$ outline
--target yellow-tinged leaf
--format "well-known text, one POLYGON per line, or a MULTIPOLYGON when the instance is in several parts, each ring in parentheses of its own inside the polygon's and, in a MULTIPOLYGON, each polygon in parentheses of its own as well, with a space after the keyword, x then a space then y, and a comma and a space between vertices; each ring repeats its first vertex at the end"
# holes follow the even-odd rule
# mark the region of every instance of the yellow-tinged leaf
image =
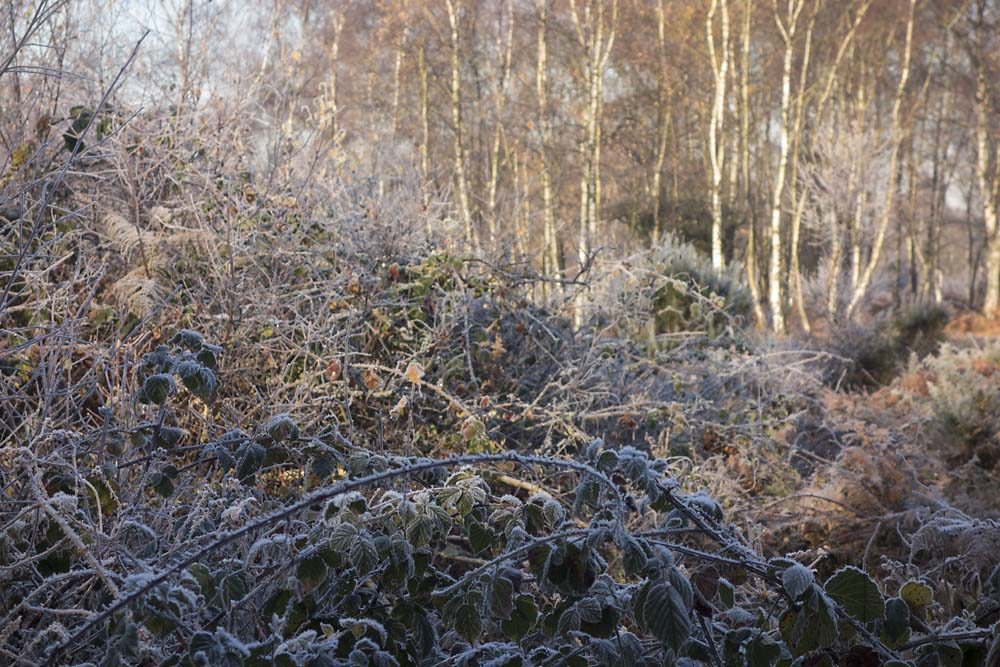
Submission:
POLYGON ((470 415, 461 425, 460 431, 464 439, 468 441, 478 437, 484 434, 486 430, 485 425, 478 419, 470 415))
POLYGON ((926 584, 918 581, 910 580, 903 585, 900 590, 900 597, 912 607, 919 608, 929 606, 933 600, 933 590, 926 584))
POLYGON ((35 153, 35 147, 34 143, 29 141, 21 145, 14 150, 11 155, 11 163, 14 168, 19 167, 25 163, 35 153))
POLYGON ((414 384, 419 384, 424 376, 425 371, 422 365, 415 361, 409 363, 405 372, 405 376, 408 381, 414 384))

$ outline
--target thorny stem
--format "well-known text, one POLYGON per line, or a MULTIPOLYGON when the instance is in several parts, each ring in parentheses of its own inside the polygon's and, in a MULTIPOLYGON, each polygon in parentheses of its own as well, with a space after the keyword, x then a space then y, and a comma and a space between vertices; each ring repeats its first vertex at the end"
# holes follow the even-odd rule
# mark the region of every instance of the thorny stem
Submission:
POLYGON ((512 453, 455 456, 445 459, 420 462, 401 468, 385 471, 353 480, 339 482, 281 510, 267 515, 236 530, 223 535, 122 596, 103 610, 93 616, 70 637, 54 648, 48 660, 48 664, 55 665, 60 654, 80 642, 88 632, 115 613, 133 604, 146 593, 169 580, 172 576, 193 564, 199 562, 218 549, 269 525, 286 519, 312 506, 365 487, 399 477, 446 467, 492 462, 512 462, 524 465, 541 465, 567 468, 593 475, 611 488, 615 494, 620 523, 624 524, 624 504, 614 483, 605 475, 591 466, 573 461, 512 453))

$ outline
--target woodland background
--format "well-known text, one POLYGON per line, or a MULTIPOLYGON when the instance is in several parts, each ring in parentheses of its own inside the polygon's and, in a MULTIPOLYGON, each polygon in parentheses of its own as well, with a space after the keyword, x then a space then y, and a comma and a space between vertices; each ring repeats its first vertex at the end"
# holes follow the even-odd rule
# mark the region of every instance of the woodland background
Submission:
MULTIPOLYGON (((380 191, 399 178, 415 177, 448 199, 467 246, 532 263, 541 274, 558 280, 574 276, 602 251, 620 255, 674 232, 712 256, 715 268, 738 261, 755 296, 757 318, 777 331, 847 318, 873 299, 882 307, 919 300, 950 301, 989 310, 997 306, 1000 263, 997 229, 1000 52, 997 5, 989 0, 934 2, 589 2, 455 2, 263 3, 251 13, 225 3, 165 5, 151 14, 161 27, 165 51, 150 67, 150 79, 177 108, 224 108, 228 114, 245 113, 267 126, 271 161, 322 143, 332 160, 378 176, 380 191)), ((117 4, 120 15, 146 17, 139 5, 117 4)), ((267 168, 258 151, 246 148, 248 166, 267 168)))
MULTIPOLYGON (((323 169, 340 164, 377 178, 380 193, 400 179, 416 180, 444 199, 467 247, 525 262, 552 280, 570 279, 602 255, 620 257, 675 233, 709 253, 716 268, 736 262, 755 296, 755 318, 779 332, 853 318, 867 305, 882 309, 921 300, 995 310, 1000 293, 1000 242, 997 231, 1000 95, 999 9, 991 0, 958 1, 602 2, 463 2, 446 2, 102 3, 76 3, 59 28, 75 72, 86 76, 96 97, 145 24, 156 28, 131 73, 129 106, 155 99, 170 103, 177 114, 213 113, 218 121, 244 115, 252 130, 237 150, 247 169, 258 175, 280 168, 323 169)), ((12 120, 24 109, 19 72, 10 72, 4 112, 12 120)), ((23 145, 9 135, 8 151, 23 145)))

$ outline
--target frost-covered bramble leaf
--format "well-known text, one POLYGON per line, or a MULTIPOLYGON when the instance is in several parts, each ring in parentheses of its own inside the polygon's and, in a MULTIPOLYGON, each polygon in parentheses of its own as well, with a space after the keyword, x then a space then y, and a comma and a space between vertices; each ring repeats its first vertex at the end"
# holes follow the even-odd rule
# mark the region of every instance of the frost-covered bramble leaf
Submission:
POLYGON ((538 614, 537 608, 534 598, 530 595, 522 594, 515 598, 512 611, 510 617, 501 623, 501 629, 508 638, 518 641, 530 632, 536 623, 538 614))
POLYGON ((157 447, 161 447, 168 450, 175 448, 180 442, 184 435, 184 431, 180 428, 168 426, 161 426, 158 430, 154 431, 153 445, 157 447))
POLYGON ((574 512, 579 514, 583 509, 596 507, 599 502, 601 487, 601 483, 592 475, 586 474, 581 477, 576 490, 574 504, 574 512))
POLYGON ((174 480, 177 476, 177 470, 172 466, 167 465, 156 471, 151 472, 149 476, 149 482, 151 487, 156 493, 165 498, 168 498, 173 495, 175 489, 174 480))
POLYGON ((461 595, 454 596, 446 603, 443 613, 444 620, 464 639, 471 643, 477 642, 481 637, 484 628, 482 614, 484 603, 482 592, 477 589, 472 589, 461 595))
POLYGON ((141 368, 148 371, 152 370, 158 373, 167 373, 171 371, 173 363, 173 358, 168 347, 164 345, 158 345, 154 351, 143 355, 140 364, 141 368))
POLYGON ((349 523, 339 523, 334 527, 329 539, 331 547, 336 551, 340 553, 346 554, 349 550, 357 537, 359 532, 357 527, 349 523))
POLYGON ((182 329, 176 333, 169 341, 171 345, 177 345, 186 348, 192 352, 199 352, 204 344, 204 340, 201 334, 187 329, 182 329))
POLYGON ((232 603, 243 599, 248 593, 250 589, 246 576, 240 571, 235 571, 226 576, 223 582, 222 588, 223 596, 228 602, 232 603))
POLYGON ((647 548, 642 542, 631 535, 627 534, 623 534, 617 542, 618 548, 622 555, 622 563, 626 573, 633 576, 643 572, 649 559, 649 553, 647 548))
POLYGON ((373 541, 370 536, 360 533, 351 546, 348 553, 351 564, 358 572, 364 575, 372 571, 379 564, 379 557, 373 541))
POLYGON ((542 583, 568 596, 581 595, 587 592, 598 576, 597 567, 601 562, 587 545, 566 541, 542 553, 542 583))
POLYGON ((466 517, 465 524, 469 540, 473 553, 477 555, 489 552, 494 545, 497 538, 497 534, 493 529, 471 517, 466 517))
POLYGON ((265 424, 265 431, 273 443, 280 443, 285 441, 298 439, 300 434, 299 427, 288 414, 283 413, 274 416, 265 424))
POLYGON ((255 474, 260 470, 263 465, 267 452, 265 448, 260 444, 252 440, 246 440, 237 450, 235 456, 238 465, 237 470, 237 477, 242 481, 246 482, 252 479, 255 474))
POLYGON ((438 499, 443 508, 459 516, 465 516, 472 512, 474 507, 485 502, 487 497, 486 489, 482 479, 477 476, 471 476, 465 473, 458 473, 450 478, 444 487, 438 491, 438 499))
POLYGON ((603 614, 603 607, 598 599, 591 597, 587 597, 578 601, 575 606, 578 610, 582 622, 594 624, 600 622, 603 614))
POLYGON ((565 518, 565 511, 563 507, 559 502, 552 498, 544 498, 542 502, 542 515, 550 527, 555 528, 561 525, 565 518))
POLYGON ((784 570, 782 574, 782 583, 786 591, 792 599, 799 600, 806 592, 810 590, 814 582, 814 577, 812 571, 808 568, 798 563, 795 563, 784 570))
POLYGON ((867 623, 884 618, 885 614, 885 603, 882 595, 874 581, 865 573, 857 568, 848 566, 838 571, 827 580, 824 587, 827 594, 844 609, 848 615, 863 623, 867 623))
POLYGON ((318 587, 325 581, 327 574, 327 565, 321 555, 315 555, 302 560, 298 565, 296 569, 296 578, 302 587, 303 592, 307 593, 318 587))
POLYGON ((824 593, 817 590, 811 595, 803 606, 797 610, 789 609, 779 619, 779 631, 787 646, 794 656, 799 656, 812 651, 830 646, 837 640, 839 633, 833 601, 824 593))
POLYGON ((576 632, 580 630, 581 620, 580 610, 575 606, 571 606, 559 615, 556 627, 558 633, 562 635, 566 635, 572 632, 576 632))
POLYGON ((139 401, 160 405, 166 402, 168 398, 176 392, 176 386, 173 379, 169 374, 161 373, 157 373, 147 378, 143 384, 140 395, 141 399, 146 399, 139 401))
POLYGON ((189 641, 188 648, 188 655, 193 665, 206 664, 223 667, 242 667, 252 653, 252 646, 246 644, 222 628, 218 628, 212 633, 201 631, 194 633, 189 641))
POLYGON ((772 667, 781 655, 781 646, 766 635, 758 633, 745 646, 746 667, 772 667))
POLYGON ((420 514, 412 519, 406 526, 406 535, 416 549, 428 545, 433 538, 436 526, 435 522, 425 514, 420 514))
POLYGON ((683 593, 670 583, 661 580, 648 583, 635 602, 641 606, 641 623, 655 638, 675 651, 679 650, 690 638, 692 625, 690 617, 690 608, 686 605, 683 593))
POLYGON ((910 607, 902 598, 896 597, 886 601, 885 614, 885 620, 882 626, 881 640, 891 647, 897 647, 906 642, 910 636, 910 607))
POLYGON ((206 447, 202 451, 202 459, 209 459, 213 458, 221 470, 226 471, 235 469, 236 465, 236 459, 226 446, 217 443, 206 447))
POLYGON ((214 401, 218 387, 217 380, 212 370, 193 360, 185 360, 178 364, 175 371, 189 391, 204 402, 209 404, 214 401))
POLYGON ((704 493, 697 493, 687 496, 685 499, 688 505, 700 512, 707 517, 717 522, 722 522, 724 518, 723 512, 721 507, 717 501, 704 493))
POLYGON ((515 587, 510 578, 499 575, 491 581, 489 600, 491 614, 494 618, 505 620, 510 618, 514 610, 514 603, 515 587))
POLYGON ((195 356, 195 358, 198 362, 211 369, 216 369, 218 365, 218 358, 222 351, 222 348, 216 345, 204 344, 202 348, 195 356))
POLYGON ((619 458, 618 465, 620 471, 633 482, 641 482, 647 473, 648 467, 647 457, 645 453, 630 447, 623 447, 618 454, 619 458))

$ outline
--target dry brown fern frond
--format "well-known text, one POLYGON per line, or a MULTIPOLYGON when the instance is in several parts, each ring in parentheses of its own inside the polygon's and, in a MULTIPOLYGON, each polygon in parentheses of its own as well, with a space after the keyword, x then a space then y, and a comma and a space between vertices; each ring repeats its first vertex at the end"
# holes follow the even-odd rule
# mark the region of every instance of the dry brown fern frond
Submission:
POLYGON ((158 237, 156 233, 142 229, 130 222, 121 214, 114 212, 109 212, 103 217, 102 224, 103 234, 127 264, 131 264, 137 259, 137 255, 144 251, 148 253, 150 248, 154 246, 158 237))
POLYGON ((996 566, 1000 549, 1000 522, 971 517, 954 508, 947 508, 934 513, 910 538, 911 558, 915 560, 927 560, 936 565, 957 567, 967 574, 977 574, 984 577, 996 566))
POLYGON ((166 289, 162 286, 155 273, 147 273, 146 268, 141 265, 132 269, 111 284, 106 293, 107 298, 122 312, 135 314, 140 317, 145 317, 152 313, 156 306, 160 304, 166 293, 166 289))
POLYGON ((219 242, 218 235, 209 230, 189 228, 170 223, 176 218, 173 211, 160 207, 150 211, 148 228, 142 229, 117 212, 106 212, 102 219, 102 233, 123 264, 124 274, 113 281, 104 293, 103 297, 122 312, 146 318, 163 301, 179 267, 189 263, 193 259, 212 257, 219 242))

